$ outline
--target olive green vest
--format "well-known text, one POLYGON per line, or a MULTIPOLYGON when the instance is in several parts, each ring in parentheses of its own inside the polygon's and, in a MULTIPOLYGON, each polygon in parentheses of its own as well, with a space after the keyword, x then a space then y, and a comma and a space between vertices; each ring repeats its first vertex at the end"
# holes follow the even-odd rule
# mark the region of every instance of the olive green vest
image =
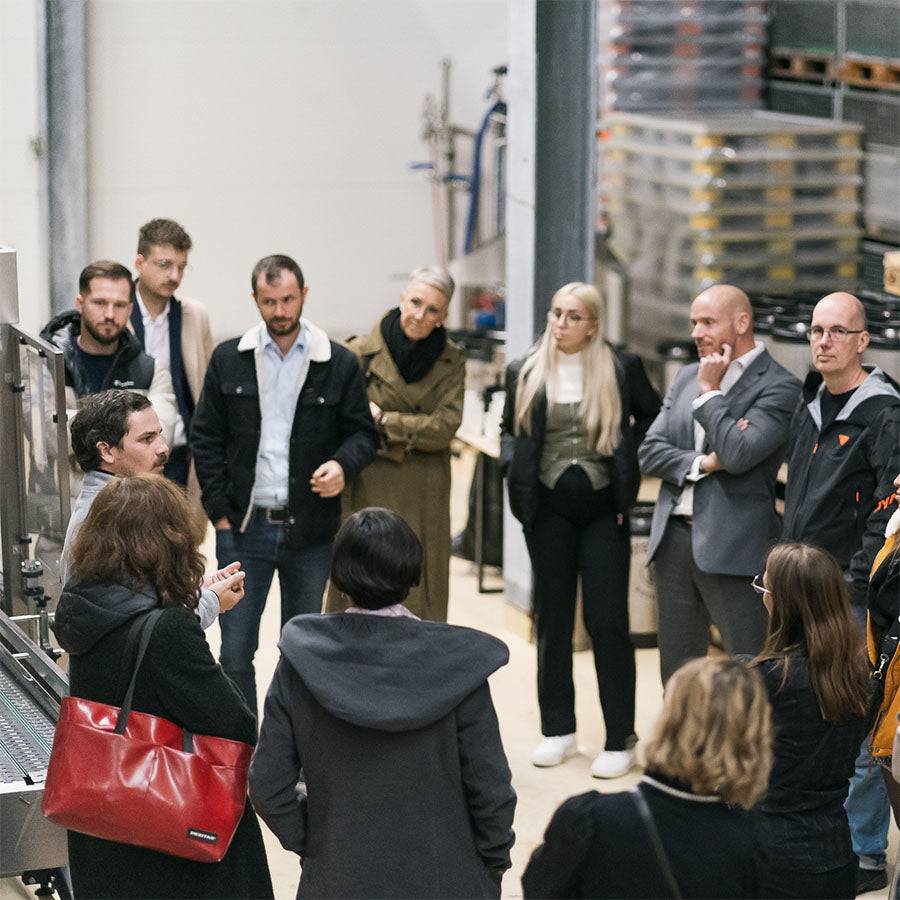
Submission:
POLYGON ((580 418, 578 402, 570 403, 556 403, 548 407, 544 440, 540 464, 539 481, 549 489, 553 488, 562 474, 572 465, 578 465, 585 471, 594 490, 599 490, 610 485, 611 481, 607 457, 602 457, 588 441, 588 437, 580 418))

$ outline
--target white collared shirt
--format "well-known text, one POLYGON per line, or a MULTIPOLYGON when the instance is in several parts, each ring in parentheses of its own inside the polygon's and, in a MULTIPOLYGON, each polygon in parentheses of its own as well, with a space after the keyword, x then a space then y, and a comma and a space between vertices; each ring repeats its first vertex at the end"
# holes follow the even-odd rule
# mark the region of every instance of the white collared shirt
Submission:
MULTIPOLYGON (((694 449, 699 453, 694 459, 690 471, 686 477, 687 482, 678 502, 671 512, 674 515, 691 517, 693 512, 693 484, 710 474, 700 471, 700 462, 703 456, 702 450, 705 439, 705 431, 695 417, 693 421, 694 437, 694 449)), ((726 395, 744 373, 752 361, 764 351, 765 345, 760 341, 754 341, 754 348, 741 356, 732 360, 722 378, 720 389, 707 391, 695 399, 691 405, 695 411, 715 396, 726 395)))
MULTIPOLYGON (((155 320, 151 316, 141 297, 138 287, 135 292, 144 330, 144 347, 147 354, 155 359, 171 373, 171 361, 169 331, 169 310, 172 302, 168 300, 163 311, 155 320)), ((185 446, 187 442, 186 428, 182 416, 177 412, 172 447, 185 446)))

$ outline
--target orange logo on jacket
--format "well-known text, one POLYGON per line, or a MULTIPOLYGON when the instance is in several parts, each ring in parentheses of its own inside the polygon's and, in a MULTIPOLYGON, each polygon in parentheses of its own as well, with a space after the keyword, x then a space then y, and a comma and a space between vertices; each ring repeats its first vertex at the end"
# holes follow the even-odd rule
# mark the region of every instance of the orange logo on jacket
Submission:
POLYGON ((841 446, 844 446, 850 438, 850 436, 843 434, 839 434, 838 439, 841 446))

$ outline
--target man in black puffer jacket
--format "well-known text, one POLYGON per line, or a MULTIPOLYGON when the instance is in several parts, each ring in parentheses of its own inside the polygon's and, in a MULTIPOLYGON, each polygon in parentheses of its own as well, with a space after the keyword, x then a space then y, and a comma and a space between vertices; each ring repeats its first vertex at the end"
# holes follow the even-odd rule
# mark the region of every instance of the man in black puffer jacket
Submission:
POLYGON ((79 278, 79 293, 75 301, 76 309, 59 314, 50 320, 41 332, 41 337, 63 351, 65 366, 66 401, 69 419, 73 416, 80 398, 110 388, 133 390, 147 396, 160 420, 163 442, 171 444, 176 412, 175 399, 170 372, 143 351, 140 344, 127 326, 131 310, 132 275, 124 265, 102 259, 83 268, 79 278))

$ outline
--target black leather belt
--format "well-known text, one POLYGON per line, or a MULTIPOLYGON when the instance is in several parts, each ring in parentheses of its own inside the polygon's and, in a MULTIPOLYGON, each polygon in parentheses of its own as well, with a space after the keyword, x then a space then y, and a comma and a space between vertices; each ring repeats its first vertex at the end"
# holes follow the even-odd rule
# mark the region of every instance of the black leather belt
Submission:
POLYGON ((272 525, 284 525, 288 523, 289 519, 289 511, 287 507, 276 507, 272 508, 266 507, 256 506, 253 508, 252 519, 255 522, 260 522, 272 525))

